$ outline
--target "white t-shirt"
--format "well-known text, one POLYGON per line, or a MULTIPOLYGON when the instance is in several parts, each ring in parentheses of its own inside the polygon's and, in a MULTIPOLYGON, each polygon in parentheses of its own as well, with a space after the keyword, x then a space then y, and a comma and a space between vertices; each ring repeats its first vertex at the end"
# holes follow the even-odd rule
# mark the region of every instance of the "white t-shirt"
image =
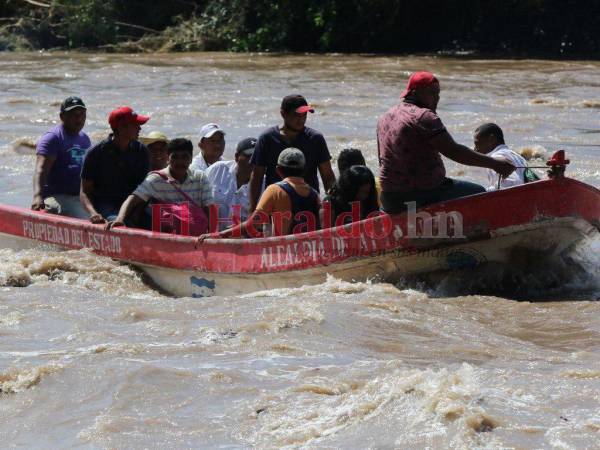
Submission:
MULTIPOLYGON (((501 144, 491 151, 487 156, 500 160, 508 162, 518 167, 510 176, 502 180, 500 186, 501 189, 522 184, 525 182, 524 177, 525 169, 521 167, 527 167, 527 161, 520 155, 509 149, 507 145, 501 144)), ((490 191, 498 189, 498 179, 500 175, 492 169, 488 169, 487 174, 489 185, 486 190, 490 191)))
POLYGON ((244 184, 238 190, 236 173, 237 163, 234 161, 218 161, 207 168, 204 172, 213 188, 213 194, 214 200, 219 206, 219 229, 222 230, 232 225, 231 216, 234 211, 233 206, 240 205, 241 221, 245 221, 248 217, 249 201, 249 187, 248 183, 244 184))
MULTIPOLYGON (((190 168, 193 171, 205 171, 209 166, 207 162, 205 160, 203 156, 201 150, 193 159, 190 168)), ((223 160, 222 156, 219 160, 219 162, 223 160)))

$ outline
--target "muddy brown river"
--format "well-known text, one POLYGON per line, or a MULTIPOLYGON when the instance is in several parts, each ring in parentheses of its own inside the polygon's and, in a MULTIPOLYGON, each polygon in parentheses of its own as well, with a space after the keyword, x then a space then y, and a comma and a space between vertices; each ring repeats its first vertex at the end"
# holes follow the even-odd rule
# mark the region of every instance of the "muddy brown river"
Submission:
MULTIPOLYGON (((599 449, 600 443, 600 241, 585 242, 576 253, 584 275, 549 285, 534 276, 524 280, 522 300, 507 299, 494 288, 495 277, 474 281, 468 273, 421 283, 399 279, 397 284, 347 283, 333 278, 318 286, 260 292, 238 297, 172 298, 153 290, 132 268, 84 251, 0 250, 0 447, 9 448, 163 449, 168 448, 472 449, 599 449)), ((317 107, 308 124, 324 133, 333 156, 349 146, 361 148, 376 171, 375 125, 379 115, 396 102, 410 72, 431 69, 441 80, 440 116, 456 140, 471 146, 473 129, 487 121, 499 123, 510 147, 534 156, 535 165, 561 147, 571 160, 567 175, 600 187, 600 63, 584 61, 488 60, 424 57, 388 57, 325 55, 280 56, 217 53, 142 55, 3 53, 0 60, 0 202, 25 206, 30 203, 34 153, 27 145, 57 121, 60 101, 70 95, 80 95, 88 106, 87 131, 95 142, 107 135, 107 113, 125 103, 152 117, 143 131, 163 130, 169 137, 188 137, 196 141, 201 124, 218 121, 227 131, 226 157, 231 158, 237 141, 278 123, 281 97, 299 92, 317 107)), ((484 170, 462 167, 447 161, 448 175, 485 182, 484 170)))

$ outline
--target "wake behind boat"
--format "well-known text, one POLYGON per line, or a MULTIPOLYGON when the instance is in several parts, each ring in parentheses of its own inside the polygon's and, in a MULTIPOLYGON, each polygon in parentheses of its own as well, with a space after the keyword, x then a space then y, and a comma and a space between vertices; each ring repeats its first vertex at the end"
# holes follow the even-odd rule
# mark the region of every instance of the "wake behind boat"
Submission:
POLYGON ((46 246, 65 249, 89 248, 95 253, 131 264, 146 273, 159 287, 176 296, 236 295, 261 290, 323 283, 329 275, 348 281, 393 280, 403 276, 459 269, 469 269, 495 263, 513 268, 528 267, 533 260, 560 265, 568 264, 567 252, 584 239, 597 236, 600 229, 600 190, 581 182, 561 176, 501 190, 474 195, 391 216, 383 215, 344 226, 300 234, 258 239, 209 239, 197 246, 195 238, 128 228, 117 228, 106 232, 101 225, 13 206, 0 205, 0 242, 3 247, 18 249, 46 246))

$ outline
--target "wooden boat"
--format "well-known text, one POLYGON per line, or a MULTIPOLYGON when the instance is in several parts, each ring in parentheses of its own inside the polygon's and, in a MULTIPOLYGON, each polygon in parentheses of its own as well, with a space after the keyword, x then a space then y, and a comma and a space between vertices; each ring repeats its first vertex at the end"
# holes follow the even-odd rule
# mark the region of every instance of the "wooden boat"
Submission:
POLYGON ((454 269, 468 269, 493 262, 513 267, 531 264, 531 259, 522 255, 535 255, 535 259, 565 264, 565 254, 583 239, 597 236, 600 229, 600 190, 564 176, 564 153, 553 178, 498 191, 490 192, 432 205, 417 212, 371 218, 346 226, 287 236, 256 239, 207 240, 198 246, 194 238, 120 227, 107 232, 101 225, 13 206, 0 205, 0 247, 20 249, 44 246, 67 249, 91 248, 95 253, 126 262, 141 269, 163 290, 177 296, 231 295, 276 288, 296 287, 324 282, 328 274, 347 281, 390 280, 402 276, 454 269))

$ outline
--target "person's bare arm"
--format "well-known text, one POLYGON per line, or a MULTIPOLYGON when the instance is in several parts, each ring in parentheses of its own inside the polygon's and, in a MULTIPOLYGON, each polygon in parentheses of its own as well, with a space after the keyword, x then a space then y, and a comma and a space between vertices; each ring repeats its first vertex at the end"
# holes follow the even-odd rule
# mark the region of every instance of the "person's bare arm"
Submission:
POLYGON ((318 167, 321 178, 323 182, 325 193, 329 192, 336 180, 331 163, 331 161, 326 161, 319 164, 318 167))
POLYGON ((254 165, 250 178, 249 185, 249 214, 253 213, 256 208, 261 192, 264 177, 266 170, 266 166, 260 166, 254 165))
POLYGON ((443 132, 430 139, 430 144, 443 155, 452 160, 465 165, 488 168, 498 172, 503 178, 508 176, 516 169, 513 165, 505 161, 498 160, 476 152, 463 145, 456 143, 449 133, 443 132))
POLYGON ((248 236, 252 238, 259 237, 260 233, 255 227, 269 222, 269 215, 259 210, 252 213, 247 220, 235 226, 219 232, 209 233, 204 234, 198 237, 197 244, 201 244, 206 238, 222 239, 236 237, 248 236))
POLYGON ((81 181, 80 196, 80 201, 83 207, 90 215, 90 221, 97 224, 101 223, 105 223, 106 221, 95 209, 91 201, 90 196, 93 192, 94 188, 94 183, 92 180, 82 179, 81 181))
POLYGON ((136 208, 146 202, 139 197, 133 194, 130 194, 120 208, 118 215, 114 221, 108 222, 105 226, 105 230, 109 230, 114 227, 124 226, 127 219, 136 208))
POLYGON ((37 155, 33 181, 33 196, 31 208, 34 210, 44 209, 44 203, 42 195, 42 191, 47 179, 49 173, 54 164, 56 157, 44 155, 37 155))

